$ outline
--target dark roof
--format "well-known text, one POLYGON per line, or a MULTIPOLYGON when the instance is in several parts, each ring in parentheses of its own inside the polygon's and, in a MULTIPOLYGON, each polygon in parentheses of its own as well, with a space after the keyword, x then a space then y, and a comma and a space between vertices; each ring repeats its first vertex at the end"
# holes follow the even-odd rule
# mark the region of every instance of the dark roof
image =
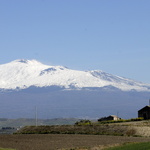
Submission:
POLYGON ((115 118, 119 117, 115 115, 111 115, 107 117, 115 117, 113 118, 117 117, 115 118))
POLYGON ((146 108, 150 108, 150 105, 148 105, 139 110, 140 111, 146 108))

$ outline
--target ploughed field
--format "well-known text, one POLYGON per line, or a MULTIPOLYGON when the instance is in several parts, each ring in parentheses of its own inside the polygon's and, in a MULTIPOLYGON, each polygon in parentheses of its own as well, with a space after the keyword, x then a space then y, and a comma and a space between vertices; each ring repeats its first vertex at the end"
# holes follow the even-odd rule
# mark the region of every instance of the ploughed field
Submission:
POLYGON ((79 147, 81 148, 85 147, 89 148, 96 147, 101 147, 105 146, 112 145, 120 144, 130 142, 150 142, 150 138, 142 137, 136 137, 118 136, 98 135, 86 135, 66 134, 16 134, 14 135, 0 135, 0 147, 5 148, 12 148, 18 150, 48 150, 67 149, 71 149, 79 147))

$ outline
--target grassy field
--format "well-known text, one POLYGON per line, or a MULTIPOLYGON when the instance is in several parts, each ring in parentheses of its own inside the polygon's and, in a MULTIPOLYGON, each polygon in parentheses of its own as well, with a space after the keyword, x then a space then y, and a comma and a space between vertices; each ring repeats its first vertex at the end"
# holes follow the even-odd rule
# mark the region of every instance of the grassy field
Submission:
POLYGON ((18 150, 62 150, 66 149, 69 150, 77 148, 81 148, 85 150, 94 150, 93 148, 96 147, 100 148, 98 149, 95 150, 101 150, 99 149, 102 148, 112 145, 112 146, 125 143, 132 142, 150 142, 150 138, 138 137, 134 137, 116 136, 96 135, 88 135, 64 134, 20 134, 22 135, 19 134, 15 135, 0 135, 0 147, 6 148, 10 148, 18 150))
POLYGON ((124 144, 121 146, 109 148, 105 149, 107 150, 150 150, 150 142, 144 142, 142 143, 136 143, 124 144))

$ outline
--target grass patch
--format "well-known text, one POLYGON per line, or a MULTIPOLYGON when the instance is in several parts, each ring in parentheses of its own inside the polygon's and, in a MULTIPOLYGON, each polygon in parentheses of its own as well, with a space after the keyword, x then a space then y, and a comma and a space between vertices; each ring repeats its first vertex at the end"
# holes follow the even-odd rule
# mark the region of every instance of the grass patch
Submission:
POLYGON ((145 142, 141 143, 129 143, 131 144, 127 143, 129 144, 123 144, 125 145, 110 148, 105 149, 108 150, 150 150, 150 142, 145 142))

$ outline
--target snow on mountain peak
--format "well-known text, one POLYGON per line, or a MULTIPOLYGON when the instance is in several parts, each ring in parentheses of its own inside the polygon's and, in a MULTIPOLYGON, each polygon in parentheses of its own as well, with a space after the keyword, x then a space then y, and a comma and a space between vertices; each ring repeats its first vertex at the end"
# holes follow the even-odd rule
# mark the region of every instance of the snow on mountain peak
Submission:
POLYGON ((12 63, 17 63, 20 64, 18 63, 27 64, 42 64, 38 61, 33 59, 33 60, 22 59, 18 59, 11 62, 12 63))
POLYGON ((16 60, 6 64, 0 65, 0 89, 15 89, 19 87, 21 89, 27 88, 31 86, 43 87, 48 86, 54 86, 52 85, 68 88, 74 87, 75 88, 83 88, 104 87, 109 86, 117 88, 124 91, 132 90, 143 91, 149 91, 150 89, 150 85, 139 83, 141 82, 136 82, 132 80, 109 74, 99 70, 88 71, 84 71, 72 70, 62 66, 51 66, 42 64, 42 63, 35 60, 31 60, 20 59, 16 60))

